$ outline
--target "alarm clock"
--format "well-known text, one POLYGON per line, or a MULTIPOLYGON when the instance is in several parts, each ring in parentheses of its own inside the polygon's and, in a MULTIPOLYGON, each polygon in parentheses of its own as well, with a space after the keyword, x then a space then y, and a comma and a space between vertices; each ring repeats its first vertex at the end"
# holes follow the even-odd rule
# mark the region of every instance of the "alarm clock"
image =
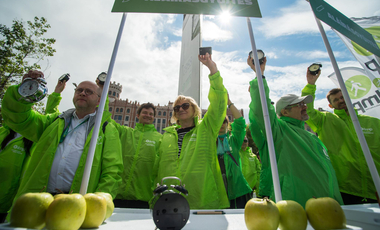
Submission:
POLYGON ((107 77, 107 73, 105 72, 103 72, 99 74, 97 78, 98 79, 100 84, 103 85, 104 85, 105 82, 107 77))
POLYGON ((68 73, 64 74, 59 78, 59 81, 64 82, 62 81, 66 81, 67 82, 70 78, 70 74, 68 73))
POLYGON ((32 103, 40 101, 47 95, 48 91, 47 85, 46 81, 42 78, 35 79, 31 78, 25 78, 23 82, 21 84, 18 89, 18 93, 23 97, 19 98, 25 101, 32 103))
POLYGON ((190 212, 190 207, 188 202, 185 197, 188 193, 181 181, 178 177, 166 177, 162 179, 161 184, 157 184, 157 186, 153 193, 154 196, 150 202, 150 207, 154 223, 158 229, 163 230, 179 230, 183 228, 186 224, 189 218, 190 212), (178 180, 180 185, 172 185, 168 186, 163 182, 168 179, 178 180))
POLYGON ((318 63, 314 63, 312 64, 308 67, 309 71, 312 75, 317 75, 320 71, 321 66, 322 68, 322 64, 318 63))
MULTIPOLYGON (((263 64, 265 55, 263 51, 259 49, 258 51, 257 49, 257 53, 260 65, 263 64)), ((251 50, 249 54, 252 59, 253 65, 254 63, 254 59, 252 51, 251 50)))

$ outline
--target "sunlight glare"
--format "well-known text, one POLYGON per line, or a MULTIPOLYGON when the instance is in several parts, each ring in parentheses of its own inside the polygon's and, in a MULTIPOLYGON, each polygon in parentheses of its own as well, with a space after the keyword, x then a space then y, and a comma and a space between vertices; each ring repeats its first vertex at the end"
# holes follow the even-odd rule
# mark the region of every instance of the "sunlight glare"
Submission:
POLYGON ((231 15, 229 11, 223 11, 219 16, 221 22, 225 24, 228 24, 230 21, 232 16, 231 15))

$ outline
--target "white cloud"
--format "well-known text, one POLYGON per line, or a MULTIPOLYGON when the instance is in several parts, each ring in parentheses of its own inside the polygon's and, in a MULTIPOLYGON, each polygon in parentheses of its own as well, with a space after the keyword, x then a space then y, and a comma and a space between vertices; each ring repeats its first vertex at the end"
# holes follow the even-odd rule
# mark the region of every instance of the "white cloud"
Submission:
POLYGON ((233 34, 231 31, 225 30, 224 30, 219 27, 213 22, 205 20, 203 20, 202 31, 202 39, 205 41, 209 41, 222 42, 227 41, 233 39, 233 34))
MULTIPOLYGON (((262 22, 263 23, 258 29, 264 33, 266 37, 276 37, 297 34, 303 34, 318 33, 318 29, 309 3, 304 0, 297 0, 293 5, 282 8, 279 12, 279 15, 274 17, 263 17, 262 22)), ((328 0, 326 2, 348 17, 366 17, 379 15, 380 11, 378 10, 379 2, 378 0, 363 0, 359 2, 356 0, 328 0)), ((330 28, 323 23, 325 30, 330 28)))

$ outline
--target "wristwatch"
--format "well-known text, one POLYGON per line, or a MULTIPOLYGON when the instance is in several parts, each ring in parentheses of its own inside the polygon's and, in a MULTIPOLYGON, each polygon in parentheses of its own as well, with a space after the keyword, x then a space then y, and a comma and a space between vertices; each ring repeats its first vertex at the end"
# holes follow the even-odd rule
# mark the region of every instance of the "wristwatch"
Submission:
POLYGON ((105 72, 103 72, 99 74, 97 78, 98 79, 100 84, 103 85, 104 85, 105 82, 107 77, 107 73, 105 72))
POLYGON ((41 100, 45 97, 48 92, 47 84, 45 80, 42 78, 35 79, 31 78, 25 78, 23 82, 21 84, 18 89, 18 93, 22 96, 19 100, 23 99, 25 101, 32 103, 37 102, 41 100))

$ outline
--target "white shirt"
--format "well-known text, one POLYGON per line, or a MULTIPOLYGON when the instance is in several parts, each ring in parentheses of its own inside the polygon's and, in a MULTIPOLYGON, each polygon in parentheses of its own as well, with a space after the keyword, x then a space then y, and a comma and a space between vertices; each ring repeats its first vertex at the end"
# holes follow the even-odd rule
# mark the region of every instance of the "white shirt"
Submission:
POLYGON ((84 118, 80 119, 77 116, 75 111, 73 114, 71 123, 68 132, 69 132, 63 142, 59 144, 56 152, 54 158, 49 177, 47 192, 54 193, 59 193, 58 189, 66 193, 70 192, 71 185, 73 180, 83 151, 87 136, 88 118, 91 116, 95 116, 96 112, 85 116, 84 118), (87 120, 85 123, 81 124, 84 120, 87 120))

